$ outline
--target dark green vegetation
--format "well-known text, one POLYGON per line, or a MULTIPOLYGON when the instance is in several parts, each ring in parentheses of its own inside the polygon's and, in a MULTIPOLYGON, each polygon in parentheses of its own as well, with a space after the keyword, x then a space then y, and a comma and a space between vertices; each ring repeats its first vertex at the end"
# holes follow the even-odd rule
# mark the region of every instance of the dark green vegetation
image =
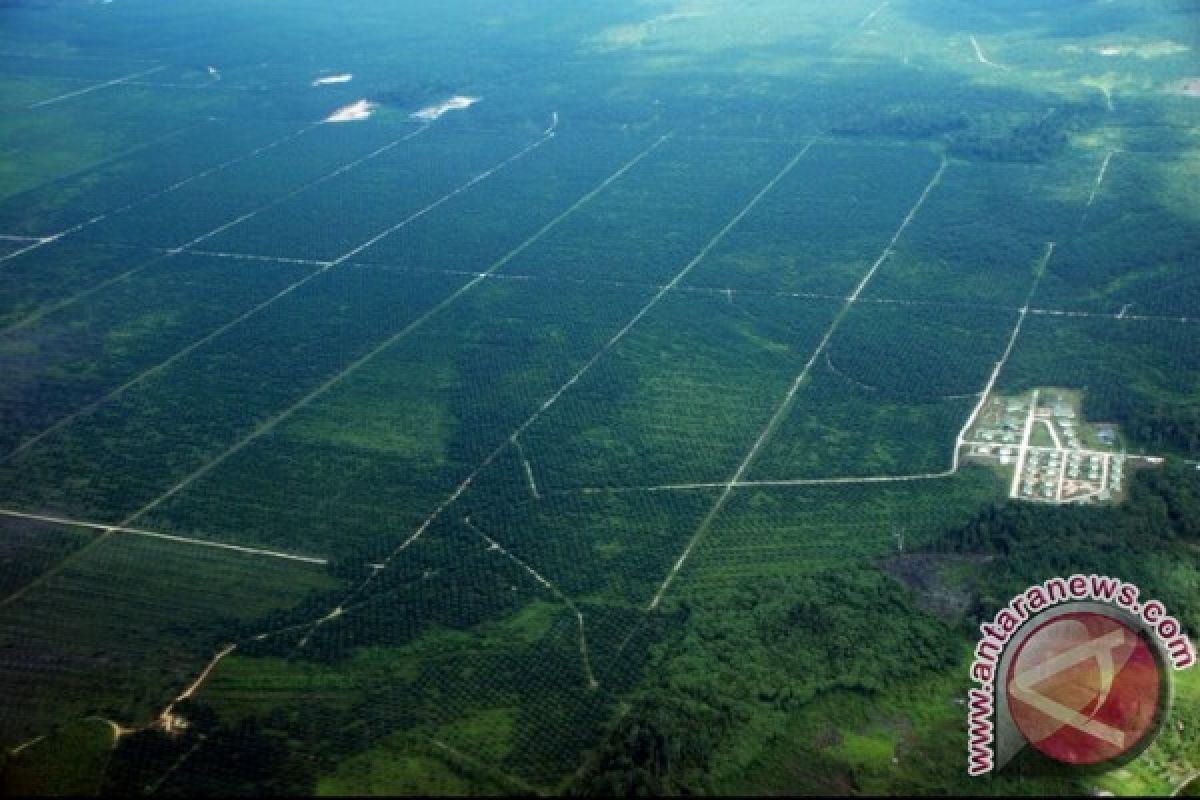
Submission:
POLYGON ((865 292, 866 297, 928 301, 1019 308, 1030 291, 1039 266, 1045 259, 1047 244, 1069 238, 1084 207, 1095 164, 1068 156, 1048 164, 1029 165, 953 161, 920 215, 898 245, 893 256, 865 292))
MULTIPOLYGON (((1139 473, 1126 504, 1118 510, 1038 506, 992 506, 968 522, 952 523, 914 552, 884 561, 885 571, 920 579, 915 590, 892 581, 868 559, 851 560, 804 575, 782 573, 725 584, 684 582, 677 603, 687 625, 654 653, 648 678, 582 780, 583 790, 598 793, 740 791, 758 794, 880 792, 1084 793, 1097 780, 1033 759, 984 782, 967 778, 960 762, 965 722, 960 704, 969 683, 962 663, 978 623, 991 618, 997 605, 1046 575, 1096 572, 1154 586, 1158 595, 1193 631, 1200 622, 1198 565, 1200 476, 1175 463, 1164 471, 1139 473), (961 612, 936 616, 928 609, 937 594, 962 594, 961 612)), ((1176 706, 1175 721, 1151 752, 1161 762, 1163 752, 1194 764, 1200 714, 1189 689, 1176 706)))
POLYGON ((0 761, 0 792, 11 796, 32 795, 77 796, 93 795, 98 792, 112 753, 113 734, 109 725, 101 719, 92 718, 78 721, 61 730, 56 730, 19 753, 0 761))
POLYGON ((129 536, 92 541, 56 571, 22 595, 20 601, 0 608, 0 661, 3 665, 6 713, 0 721, 4 740, 17 743, 47 731, 49 727, 93 715, 131 721, 150 718, 185 685, 196 669, 211 657, 236 621, 260 618, 278 605, 293 603, 310 592, 333 584, 318 566, 250 557, 204 548, 191 551, 170 543, 129 536))
POLYGON ((1196 400, 1200 385, 1200 343, 1190 325, 1174 320, 1116 320, 1101 317, 1064 319, 1050 316, 1031 316, 999 383, 1000 391, 1017 391, 1045 384, 1051 375, 1057 383, 1084 388, 1084 416, 1090 420, 1119 422, 1141 450, 1152 453, 1168 450, 1193 457, 1200 455, 1200 428, 1196 400))
POLYGON ((973 626, 1014 590, 1059 570, 1094 569, 1138 581, 1197 631, 1199 474, 1181 461, 1133 475, 1123 506, 1060 509, 1010 504, 995 472, 972 465, 950 473, 956 440, 1022 320, 996 389, 1081 388, 1088 419, 1117 422, 1130 449, 1195 457, 1200 451, 1200 330, 1195 270, 1200 101, 1159 91, 1195 74, 1195 10, 1176 0, 745 2, 396 2, 0 2, 0 792, 133 794, 661 792, 992 793, 1174 790, 1197 768, 1198 688, 1193 676, 1179 681, 1178 727, 1124 774, 1082 779, 1030 760, 989 783, 965 779, 962 695, 973 626), (425 124, 410 113, 459 93, 483 100, 425 124), (333 125, 319 121, 360 98, 379 104, 370 120, 333 125))
POLYGON ((814 365, 806 386, 749 474, 752 479, 814 479, 852 475, 874 476, 937 473, 949 469, 956 439, 986 385, 992 368, 1004 352, 1016 314, 986 309, 952 309, 920 305, 878 305, 865 303, 855 306, 836 331, 820 361, 814 365))
POLYGON ((558 405, 522 436, 523 451, 539 484, 548 492, 569 488, 721 481, 734 471, 748 443, 756 437, 834 316, 833 303, 752 294, 688 293, 670 295, 647 321, 628 337, 558 405))
POLYGON ((834 126, 834 132, 844 135, 880 136, 941 142, 954 155, 988 161, 1015 162, 1038 162, 1048 160, 1064 151, 1070 133, 1091 127, 1096 121, 1096 110, 1091 108, 1040 114, 1020 113, 1000 113, 972 115, 940 106, 915 104, 894 106, 854 115, 834 126))
POLYGON ((0 549, 0 589, 6 596, 26 585, 62 559, 88 543, 92 537, 89 532, 30 520, 7 518, 0 522, 0 532, 4 533, 0 549))
POLYGON ((840 297, 850 292, 882 251, 938 167, 936 155, 927 148, 822 140, 817 140, 795 167, 710 257, 686 278, 686 283, 708 287, 823 294, 840 297))
POLYGON ((1195 218, 1186 216, 1157 190, 1165 175, 1191 175, 1189 160, 1164 159, 1156 154, 1113 151, 1101 186, 1081 222, 1079 232, 1054 259, 1052 273, 1057 280, 1046 287, 1043 297, 1056 306, 1116 313, 1127 307, 1127 313, 1180 316, 1194 315, 1200 301, 1200 283, 1194 267, 1196 253, 1200 247, 1200 235, 1195 218))

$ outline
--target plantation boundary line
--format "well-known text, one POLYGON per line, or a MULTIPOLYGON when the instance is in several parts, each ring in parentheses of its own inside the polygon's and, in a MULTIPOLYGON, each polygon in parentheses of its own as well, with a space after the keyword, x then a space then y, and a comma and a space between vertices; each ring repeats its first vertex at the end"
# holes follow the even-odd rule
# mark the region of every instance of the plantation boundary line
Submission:
MULTIPOLYGON (((267 204, 245 213, 233 220, 227 222, 215 229, 199 236, 178 247, 168 249, 168 253, 172 254, 186 250, 223 232, 268 211, 297 196, 358 167, 386 153, 428 130, 429 125, 423 125, 415 130, 389 142, 373 151, 341 166, 271 201, 267 204)), ((339 263, 345 259, 341 258, 333 260, 330 265, 339 263)))
MULTIPOLYGON (((975 408, 957 437, 951 470, 956 472, 959 467, 961 450, 965 442, 965 436, 978 417, 1002 370, 1013 350, 1028 313, 1029 305, 1032 301, 1054 253, 1055 242, 1048 242, 1044 256, 1035 269, 1035 276, 1022 308, 1019 313, 1016 324, 1001 358, 997 363, 985 387, 975 408)), ((1019 464, 1016 473, 1020 469, 1019 464)))
POLYGON ((595 690, 600 686, 591 668, 587 645, 584 616, 574 602, 552 582, 543 576, 527 563, 507 550, 500 544, 485 533, 466 516, 462 519, 465 525, 487 542, 490 550, 494 550, 505 556, 521 567, 540 585, 563 602, 575 615, 578 627, 580 652, 588 690, 595 690))
POLYGON ((1189 776, 1184 778, 1173 790, 1170 797, 1180 796, 1185 789, 1191 784, 1196 781, 1200 781, 1200 768, 1192 772, 1189 776))
POLYGON ((877 393, 880 391, 880 387, 870 385, 855 378, 844 372, 833 364, 830 353, 827 349, 824 355, 824 360, 827 368, 833 373, 844 380, 867 392, 877 393))
POLYGON ((68 62, 105 62, 132 65, 137 64, 160 64, 160 60, 134 57, 72 54, 68 55, 41 53, 6 51, 0 51, 0 58, 25 58, 37 60, 68 62))
MULTIPOLYGON (((109 165, 136 153, 153 147, 165 141, 213 123, 215 119, 210 116, 202 120, 168 132, 151 140, 140 143, 56 177, 4 198, 3 203, 7 204, 27 195, 70 180, 109 165)), ((47 239, 52 237, 46 236, 21 237, 31 239, 47 239)))
POLYGON ((655 609, 674 578, 683 567, 695 546, 700 542, 712 523, 723 509, 735 487, 749 468, 760 450, 789 412, 794 398, 815 363, 826 348, 836 330, 880 267, 890 256, 898 240, 917 215, 930 194, 940 181, 948 166, 948 162, 944 156, 938 168, 878 258, 845 301, 800 373, 796 378, 762 431, 723 489, 713 506, 703 519, 682 553, 669 572, 648 606, 647 610, 655 609))
POLYGON ((7 260, 15 258, 33 250, 37 249, 53 241, 54 237, 40 237, 29 244, 9 254, 0 257, 0 266, 7 260))
MULTIPOLYGON (((324 260, 289 257, 270 256, 248 253, 238 253, 223 251, 215 251, 199 249, 193 249, 188 252, 194 255, 209 257, 268 262, 273 263, 296 264, 316 266, 320 267, 327 266, 332 262, 328 260, 324 260)), ((167 248, 155 248, 167 253, 167 248)), ((127 245, 131 247, 139 247, 136 245, 127 245)))
POLYGON ((512 787, 531 796, 543 796, 543 793, 523 780, 507 773, 495 766, 482 761, 476 757, 470 756, 442 741, 432 737, 421 737, 439 749, 473 768, 489 773, 501 783, 505 783, 512 787))
MULTIPOLYGON (((291 405, 279 412, 156 498, 126 518, 121 525, 127 525, 153 510, 252 442, 275 428, 280 423, 321 395, 383 350, 430 318, 466 290, 464 286, 422 316, 329 378, 291 405)), ((550 139, 550 135, 542 138, 484 172, 477 175, 440 198, 347 252, 313 275, 318 275, 335 267, 427 214, 522 157, 550 139)))
POLYGON ((227 645, 214 656, 203 670, 191 684, 186 688, 161 712, 159 718, 164 724, 168 721, 175 707, 179 703, 192 697, 222 660, 235 651, 238 646, 233 643, 227 645))
POLYGON ((163 784, 185 764, 207 741, 207 734, 197 734, 196 740, 189 749, 179 756, 162 775, 144 787, 141 793, 146 796, 152 796, 156 794, 163 784))
MULTIPOLYGON (((247 446, 275 428, 280 423, 321 395, 334 385, 400 338, 423 323, 452 302, 481 278, 458 290, 425 314, 375 348, 320 384, 291 405, 271 417, 143 506, 130 514, 90 543, 70 554, 56 565, 5 599, 0 601, 0 608, 4 607, 57 573, 75 558, 99 544, 119 529, 123 529, 188 487, 247 446)), ((437 208, 538 147, 553 137, 553 133, 544 136, 512 156, 465 182, 450 192, 362 243, 332 262, 323 272, 349 260, 359 253, 437 208)))
POLYGON ((978 41, 972 33, 969 38, 975 53, 976 58, 979 63, 983 64, 1006 71, 1010 69, 1008 66, 996 63, 988 59, 984 53, 978 41))
POLYGON ((511 441, 516 449, 522 464, 524 474, 527 480, 532 495, 535 500, 540 500, 541 496, 539 492, 531 464, 528 458, 518 436, 512 436, 511 441))
POLYGON ((1100 167, 1086 204, 1086 207, 1091 207, 1095 200, 1099 191, 1111 161, 1116 151, 1112 149, 1107 151, 1100 167))
POLYGON ((864 17, 858 24, 858 28, 863 28, 889 5, 889 0, 885 0, 882 3, 864 17))
MULTIPOLYGON (((1055 242, 1048 242, 1045 253, 1036 266, 1034 280, 1026 298, 1026 308, 1021 310, 1000 359, 996 362, 987 382, 978 396, 979 400, 956 437, 950 468, 944 471, 880 476, 847 476, 828 478, 798 479, 772 479, 732 482, 732 488, 745 488, 775 486, 811 486, 905 482, 950 478, 959 471, 961 450, 965 444, 965 436, 975 422, 1013 350, 1023 325, 1027 310, 1027 305, 1033 298, 1055 249, 1055 242)), ((728 483, 697 482, 625 487, 589 487, 572 490, 563 490, 554 494, 591 494, 703 490, 727 487, 728 483)))
MULTIPOLYGON (((427 268, 366 261, 354 261, 349 265, 354 267, 421 274, 478 277, 500 280, 602 286, 620 288, 659 290, 665 285, 646 282, 609 280, 594 278, 512 273, 483 273, 471 270, 427 268)), ((712 286, 684 285, 672 287, 671 291, 700 294, 729 295, 745 295, 844 302, 846 296, 827 293, 712 286)), ((1033 315, 1112 319, 1117 320, 1199 323, 1200 317, 1142 314, 1128 314, 1127 309, 1133 304, 1126 304, 1120 313, 1044 308, 1029 308, 1028 313, 1033 315)), ((858 303, 1018 313, 1021 306, 910 298, 858 297, 858 303)), ((259 255, 248 253, 194 249, 188 251, 194 255, 272 262, 327 266, 330 261, 259 255)), ((167 248, 151 248, 131 244, 113 245, 135 249, 167 252, 167 248)))
MULTIPOLYGON (((0 457, 0 465, 7 462, 80 417, 88 414, 137 385, 169 368, 182 359, 321 275, 338 264, 335 260, 306 275, 238 316, 197 339, 156 365, 147 369, 83 407, 61 418, 8 453, 0 457)), ((425 126, 333 171, 305 184, 278 198, 212 230, 178 248, 168 251, 167 258, 186 251, 193 245, 233 227, 310 189, 349 171, 377 157, 427 130, 425 126)))
MULTIPOLYGON (((431 513, 410 536, 398 545, 381 563, 381 570, 376 570, 351 591, 341 605, 346 604, 369 586, 382 569, 386 569, 397 556, 420 538, 425 532, 469 487, 476 478, 496 460, 511 443, 513 437, 519 437, 572 386, 581 378, 608 352, 680 281, 723 240, 728 233, 787 175, 816 142, 815 137, 790 161, 720 230, 704 246, 676 275, 674 279, 653 296, 633 317, 630 321, 611 338, 499 445, 487 455, 431 513)), ((663 137, 622 169, 626 170, 670 138, 672 134, 663 137)), ((319 620, 313 625, 314 629, 323 622, 319 620)), ((614 181, 621 172, 609 179, 614 181)))
POLYGON ((686 264, 667 285, 663 287, 615 334, 535 411, 461 483, 449 500, 437 509, 402 546, 406 546, 417 539, 449 503, 454 501, 478 474, 495 460, 513 437, 519 437, 568 390, 576 383, 642 319, 657 305, 659 301, 722 241, 728 234, 794 167, 815 142, 815 138, 795 156, 719 231, 715 234, 693 259, 686 264))
POLYGON ((54 97, 36 102, 27 106, 25 110, 34 110, 106 88, 165 70, 166 66, 159 66, 93 85, 54 97))
MULTIPOLYGON (((519 245, 495 263, 473 283, 463 287, 437 307, 426 314, 422 319, 431 318, 439 309, 444 308, 492 271, 498 270, 524 252, 584 205, 607 188, 669 139, 669 136, 664 136, 633 158, 519 245)), ((255 641, 262 641, 271 636, 302 629, 307 629, 303 639, 307 640, 315 628, 327 621, 336 617, 355 607, 347 606, 347 602, 363 590, 400 550, 396 550, 375 570, 370 577, 353 590, 344 601, 324 616, 314 622, 289 625, 281 628, 260 633, 251 638, 255 641)), ((236 644, 233 649, 220 651, 203 674, 206 678, 220 660, 236 649, 236 644)), ((370 358, 364 357, 343 372, 343 377, 366 362, 370 358)), ((189 688, 192 692, 198 691, 203 681, 194 681, 189 688)), ((0 602, 0 608, 16 598, 11 596, 0 602)), ((393 337, 384 345, 389 345, 399 338, 404 332, 393 337)), ((410 324, 408 330, 414 329, 422 320, 410 324)), ((367 356, 383 351, 382 346, 367 356)), ((40 577, 38 582, 49 576, 47 574, 40 577)), ((28 590, 29 585, 19 592, 28 590)))
POLYGON ((29 513, 8 509, 0 509, 0 516, 10 518, 23 519, 71 527, 85 528, 100 531, 104 533, 120 533, 249 554, 322 565, 327 564, 328 559, 284 552, 201 539, 110 524, 86 521, 54 515, 29 513))
MULTIPOLYGON (((47 237, 36 246, 40 246, 63 239, 113 216, 119 215, 186 186, 191 183, 221 172, 237 164, 251 159, 313 130, 322 123, 309 124, 285 136, 201 171, 117 208, 108 210, 47 237)), ((0 336, 30 321, 88 295, 113 281, 110 279, 42 312, 8 326, 0 331, 0 336)), ((165 257, 161 256, 127 271, 126 276, 149 266, 165 257)), ((32 248, 0 257, 0 265, 13 258, 32 248)))
POLYGON ((152 88, 194 90, 206 90, 210 92, 238 92, 263 94, 297 89, 296 84, 280 83, 257 85, 230 84, 223 81, 214 80, 208 83, 195 84, 172 82, 140 81, 130 81, 125 85, 152 88))
MULTIPOLYGON (((539 241, 571 215, 606 189, 670 139, 672 134, 661 137, 566 209, 514 249, 426 315, 426 319, 446 306, 510 262, 539 241)), ((339 605, 339 609, 346 606, 372 583, 380 571, 387 568, 398 555, 421 536, 431 523, 464 492, 478 474, 495 460, 510 443, 512 437, 521 435, 520 428, 487 456, 447 498, 443 500, 410 537, 406 539, 382 560, 377 568, 358 585, 352 589, 339 605)), ((325 617, 313 623, 304 637, 305 641, 316 628, 325 622, 325 617)), ((389 341, 379 348, 380 352, 393 342, 389 341)))
POLYGON ((42 734, 24 742, 14 747, 8 749, 9 756, 16 756, 28 748, 34 746, 47 738, 48 734, 42 734))

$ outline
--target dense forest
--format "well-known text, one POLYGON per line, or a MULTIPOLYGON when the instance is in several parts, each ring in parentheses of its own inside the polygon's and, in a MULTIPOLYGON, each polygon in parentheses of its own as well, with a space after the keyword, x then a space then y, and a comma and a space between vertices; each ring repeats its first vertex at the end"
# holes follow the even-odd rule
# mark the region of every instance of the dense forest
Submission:
POLYGON ((968 113, 940 104, 910 104, 874 111, 852 113, 832 127, 832 133, 849 136, 880 136, 912 140, 926 140, 940 143, 956 156, 986 161, 1009 162, 1039 162, 1047 160, 1062 152, 1071 133, 1086 129, 1095 123, 1096 109, 1089 105, 1072 105, 1035 116, 1027 113, 997 112, 968 113))
MULTIPOLYGON (((1131 484, 1128 501, 1120 507, 1060 507, 1007 503, 990 507, 925 550, 926 556, 959 556, 956 582, 971 594, 965 613, 949 618, 931 615, 921 597, 872 567, 767 581, 717 594, 708 592, 687 598, 688 630, 662 646, 650 667, 651 678, 611 732, 602 751, 575 788, 582 794, 706 793, 727 790, 735 770, 764 767, 755 748, 768 749, 788 730, 788 721, 823 695, 862 697, 867 703, 881 703, 904 687, 963 672, 951 684, 967 685, 961 655, 973 642, 978 623, 993 616, 997 607, 1022 588, 1054 575, 1096 571, 1136 583, 1178 615, 1195 637, 1200 621, 1200 472, 1177 461, 1161 469, 1139 471, 1131 484)), ((920 745, 938 752, 923 784, 906 772, 892 790, 926 792, 938 787, 978 791, 953 769, 962 733, 934 729, 920 745)), ((855 790, 814 769, 802 775, 741 775, 742 787, 785 789, 801 793, 855 790)), ((1065 779, 1060 772, 1042 770, 1010 777, 997 776, 995 789, 1024 793, 1061 789, 1082 793, 1088 788, 1085 778, 1065 779)), ((819 743, 795 742, 791 750, 819 765, 823 757, 819 743)), ((1197 709, 1181 709, 1191 721, 1197 709)))

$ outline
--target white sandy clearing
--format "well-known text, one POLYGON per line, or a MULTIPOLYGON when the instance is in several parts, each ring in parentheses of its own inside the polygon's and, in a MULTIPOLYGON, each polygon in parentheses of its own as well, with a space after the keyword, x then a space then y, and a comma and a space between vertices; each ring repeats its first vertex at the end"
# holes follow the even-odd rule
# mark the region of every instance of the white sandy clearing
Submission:
POLYGON ((357 121, 369 119, 377 108, 377 104, 372 103, 364 99, 338 109, 323 121, 334 123, 338 122, 357 121))
POLYGON ((1134 56, 1144 59, 1148 59, 1176 55, 1190 50, 1189 46, 1170 40, 1160 40, 1156 41, 1127 44, 1109 44, 1093 48, 1093 52, 1104 57, 1134 56))
POLYGON ((352 80, 353 76, 351 73, 339 73, 341 74, 330 75, 316 78, 311 85, 315 87, 326 85, 339 84, 346 83, 352 80))
POLYGON ((1166 90, 1168 93, 1188 96, 1193 97, 1200 97, 1200 77, 1196 77, 1182 80, 1174 84, 1166 90))
POLYGON ((440 104, 426 107, 415 112, 410 116, 426 121, 433 121, 449 111, 464 110, 483 99, 479 97, 456 95, 440 104))

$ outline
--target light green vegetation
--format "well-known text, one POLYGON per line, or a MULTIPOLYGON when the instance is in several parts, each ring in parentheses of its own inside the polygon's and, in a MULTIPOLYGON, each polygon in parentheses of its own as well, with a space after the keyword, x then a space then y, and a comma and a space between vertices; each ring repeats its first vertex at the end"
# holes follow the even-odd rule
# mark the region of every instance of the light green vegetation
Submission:
POLYGON ((1099 777, 1096 784, 1121 795, 1169 795, 1179 790, 1190 777, 1193 781, 1200 770, 1200 752, 1197 748, 1200 735, 1196 728, 1200 725, 1200 671, 1195 668, 1174 674, 1172 714, 1166 722, 1160 738, 1140 757, 1123 768, 1099 777))
POLYGON ((334 582, 316 566, 261 558, 118 534, 99 541, 50 567, 19 599, 0 608, 0 651, 6 653, 0 678, 7 690, 0 734, 9 747, 70 719, 96 714, 111 717, 125 724, 149 722, 206 663, 234 624, 259 618, 272 609, 296 604, 310 592, 330 588, 334 582))
POLYGON ((1029 444, 1035 447, 1054 447, 1054 441, 1050 433, 1041 422, 1035 424, 1031 432, 1029 444))
POLYGON ((319 778, 316 787, 316 794, 337 796, 356 795, 426 795, 459 796, 477 794, 492 795, 524 790, 524 785, 490 775, 487 769, 472 769, 470 756, 452 755, 432 744, 412 741, 406 734, 396 734, 370 750, 347 759, 333 774, 319 778))
POLYGON ((990 471, 969 466, 953 478, 871 485, 846 485, 795 487, 758 487, 739 489, 723 515, 717 520, 684 576, 685 583, 702 587, 709 584, 736 585, 770 575, 790 575, 839 569, 895 553, 902 535, 905 548, 918 549, 933 541, 941 532, 965 523, 972 510, 1002 496, 1004 491, 990 471))
POLYGON ((664 300, 636 331, 614 348, 614 352, 566 398, 522 437, 523 450, 543 491, 605 486, 627 486, 720 481, 733 472, 747 447, 766 423, 832 319, 835 310, 831 302, 748 294, 694 293, 678 293, 664 300))

